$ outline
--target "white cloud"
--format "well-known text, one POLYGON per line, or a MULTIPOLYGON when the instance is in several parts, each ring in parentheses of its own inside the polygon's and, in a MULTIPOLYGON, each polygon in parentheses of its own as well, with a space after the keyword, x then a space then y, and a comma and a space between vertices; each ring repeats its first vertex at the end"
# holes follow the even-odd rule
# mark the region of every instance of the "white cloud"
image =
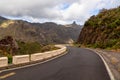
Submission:
POLYGON ((60 23, 66 24, 67 22, 69 23, 75 20, 82 24, 92 15, 97 13, 98 11, 99 10, 103 8, 107 8, 107 9, 116 7, 120 5, 120 0, 0 0, 0 15, 3 16, 12 17, 16 19, 16 18, 21 19, 25 19, 34 22, 41 22, 50 21, 60 23))

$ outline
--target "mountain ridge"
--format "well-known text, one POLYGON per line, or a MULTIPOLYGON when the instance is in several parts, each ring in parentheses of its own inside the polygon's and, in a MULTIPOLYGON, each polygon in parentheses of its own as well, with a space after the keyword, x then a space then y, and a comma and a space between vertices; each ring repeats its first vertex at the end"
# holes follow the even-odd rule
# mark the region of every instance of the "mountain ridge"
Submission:
POLYGON ((30 23, 26 21, 18 20, 13 20, 7 19, 3 17, 0 17, 0 39, 1 39, 6 36, 11 36, 17 40, 19 40, 27 42, 37 42, 45 44, 54 43, 69 43, 69 41, 74 42, 72 41, 76 41, 78 36, 79 36, 79 31, 81 30, 81 26, 76 24, 77 25, 72 26, 74 25, 70 24, 70 27, 66 27, 65 25, 59 25, 55 23, 51 22, 41 23, 30 23))

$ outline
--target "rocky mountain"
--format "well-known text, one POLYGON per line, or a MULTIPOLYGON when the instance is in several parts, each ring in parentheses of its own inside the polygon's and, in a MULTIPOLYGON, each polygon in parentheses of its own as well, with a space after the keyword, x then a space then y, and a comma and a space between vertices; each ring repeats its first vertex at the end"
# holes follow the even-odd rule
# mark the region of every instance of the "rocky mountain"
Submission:
POLYGON ((79 35, 79 31, 81 30, 81 26, 76 24, 75 21, 73 24, 65 25, 59 25, 55 23, 51 22, 41 23, 30 23, 25 21, 19 20, 11 20, 1 17, 0 18, 0 39, 1 39, 5 36, 11 36, 17 40, 20 40, 26 42, 38 42, 43 44, 50 43, 70 43, 77 40, 77 39, 79 35))
POLYGON ((105 9, 101 10, 99 14, 95 16, 91 16, 89 20, 85 22, 84 26, 79 36, 78 43, 90 46, 101 48, 105 48, 120 49, 120 7, 116 8, 108 10, 105 9))

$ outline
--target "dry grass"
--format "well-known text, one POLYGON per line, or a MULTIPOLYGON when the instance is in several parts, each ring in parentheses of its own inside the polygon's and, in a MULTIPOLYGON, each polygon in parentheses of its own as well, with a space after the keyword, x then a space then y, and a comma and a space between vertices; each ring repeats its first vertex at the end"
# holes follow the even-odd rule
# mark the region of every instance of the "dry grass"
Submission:
POLYGON ((117 58, 113 57, 111 59, 111 63, 113 64, 117 64, 119 61, 117 58))

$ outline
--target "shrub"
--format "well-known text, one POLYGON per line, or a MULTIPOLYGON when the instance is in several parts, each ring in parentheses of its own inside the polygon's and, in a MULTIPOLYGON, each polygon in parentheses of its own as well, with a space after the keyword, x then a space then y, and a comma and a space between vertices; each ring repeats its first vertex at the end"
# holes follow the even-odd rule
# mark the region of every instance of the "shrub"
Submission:
POLYGON ((107 41, 105 45, 107 49, 107 47, 111 47, 114 46, 117 42, 117 40, 116 39, 112 39, 108 41, 107 41))
POLYGON ((19 47, 19 51, 18 49, 17 54, 30 54, 38 52, 41 52, 41 47, 43 46, 36 42, 30 43, 28 43, 18 42, 19 47))
POLYGON ((111 28, 116 28, 117 26, 115 22, 108 24, 108 27, 111 28))
POLYGON ((116 49, 120 49, 120 42, 118 42, 111 48, 116 49))
POLYGON ((8 56, 8 63, 11 64, 12 64, 12 55, 8 55, 7 58, 8 56))
POLYGON ((53 45, 47 45, 41 48, 41 50, 42 52, 54 50, 58 49, 60 48, 58 48, 53 45))
POLYGON ((120 19, 117 19, 115 22, 117 25, 118 27, 120 24, 120 19))

